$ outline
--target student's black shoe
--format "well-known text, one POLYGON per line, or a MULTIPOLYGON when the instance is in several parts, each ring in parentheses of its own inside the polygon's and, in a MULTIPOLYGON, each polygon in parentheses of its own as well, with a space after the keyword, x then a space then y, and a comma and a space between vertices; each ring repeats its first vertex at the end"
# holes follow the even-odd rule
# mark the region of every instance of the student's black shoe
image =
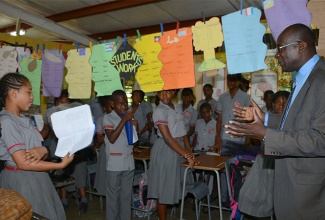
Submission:
POLYGON ((83 202, 81 202, 79 206, 79 211, 83 213, 86 213, 88 209, 88 204, 83 202))

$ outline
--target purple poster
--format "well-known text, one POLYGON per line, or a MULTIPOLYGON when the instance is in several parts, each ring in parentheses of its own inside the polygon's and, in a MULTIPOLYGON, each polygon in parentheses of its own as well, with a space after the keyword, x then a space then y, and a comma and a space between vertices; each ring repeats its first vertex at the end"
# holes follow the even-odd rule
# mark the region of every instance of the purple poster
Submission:
POLYGON ((43 60, 42 67, 42 79, 43 91, 43 95, 47 97, 50 96, 59 97, 61 93, 62 87, 64 68, 65 64, 65 60, 62 54, 59 54, 57 50, 53 49, 55 50, 45 50, 42 59, 43 60))

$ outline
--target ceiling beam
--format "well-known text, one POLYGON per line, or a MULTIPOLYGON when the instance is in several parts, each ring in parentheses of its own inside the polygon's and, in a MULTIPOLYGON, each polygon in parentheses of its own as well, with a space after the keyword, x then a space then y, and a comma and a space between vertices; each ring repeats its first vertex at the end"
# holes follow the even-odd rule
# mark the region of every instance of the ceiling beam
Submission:
POLYGON ((7 16, 15 18, 19 18, 24 21, 34 26, 36 26, 46 30, 49 32, 55 33, 65 38, 84 45, 89 45, 90 40, 91 41, 95 44, 99 43, 99 42, 87 36, 77 33, 62 26, 50 20, 43 17, 34 15, 27 12, 10 4, 0 1, 0 13, 1 13, 7 16))
MULTIPOLYGON (((48 16, 44 17, 51 20, 55 22, 59 22, 78 18, 85 17, 98 14, 119 10, 130 8, 143 5, 157 3, 166 0, 115 0, 117 1, 113 1, 105 3, 95 5, 65 12, 48 16)), ((8 33, 16 30, 16 25, 12 25, 7 27, 3 28, 0 29, 0 33, 8 33)), ((21 25, 21 29, 28 30, 28 29, 33 27, 32 25, 26 24, 22 21, 21 25)))
POLYGON ((110 2, 95 5, 65 12, 45 17, 53 21, 58 22, 65 21, 78 18, 85 17, 93 15, 105 13, 114 11, 119 10, 130 8, 143 5, 157 3, 166 0, 118 0, 110 2))

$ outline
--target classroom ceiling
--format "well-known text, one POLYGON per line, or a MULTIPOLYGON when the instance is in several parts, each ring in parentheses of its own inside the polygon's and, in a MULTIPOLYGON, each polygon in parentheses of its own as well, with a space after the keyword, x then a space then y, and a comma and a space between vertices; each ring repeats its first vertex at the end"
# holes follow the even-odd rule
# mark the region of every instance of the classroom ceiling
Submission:
POLYGON ((137 35, 136 31, 138 28, 142 35, 160 31, 160 23, 164 23, 164 31, 175 29, 177 21, 181 22, 179 27, 185 27, 193 25, 198 21, 212 17, 225 15, 239 10, 242 2, 242 8, 253 6, 262 9, 262 0, 0 0, 0 33, 8 33, 14 31, 18 28, 26 30, 25 36, 27 37, 51 41, 74 42, 76 41, 75 35, 69 35, 64 33, 65 31, 92 39, 96 42, 115 38, 124 34, 128 36, 133 36, 137 35), (33 16, 34 19, 24 16, 23 13, 33 16), (55 25, 59 25, 62 29, 57 30, 55 25))

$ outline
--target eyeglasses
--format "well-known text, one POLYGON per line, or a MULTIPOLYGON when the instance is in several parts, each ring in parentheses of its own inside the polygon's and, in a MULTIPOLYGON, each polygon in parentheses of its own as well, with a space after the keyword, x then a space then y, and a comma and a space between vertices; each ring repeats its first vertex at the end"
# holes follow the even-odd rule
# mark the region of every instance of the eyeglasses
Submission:
POLYGON ((280 52, 287 47, 293 45, 295 45, 301 42, 302 41, 297 41, 290 43, 279 47, 278 45, 275 49, 276 53, 280 52))

